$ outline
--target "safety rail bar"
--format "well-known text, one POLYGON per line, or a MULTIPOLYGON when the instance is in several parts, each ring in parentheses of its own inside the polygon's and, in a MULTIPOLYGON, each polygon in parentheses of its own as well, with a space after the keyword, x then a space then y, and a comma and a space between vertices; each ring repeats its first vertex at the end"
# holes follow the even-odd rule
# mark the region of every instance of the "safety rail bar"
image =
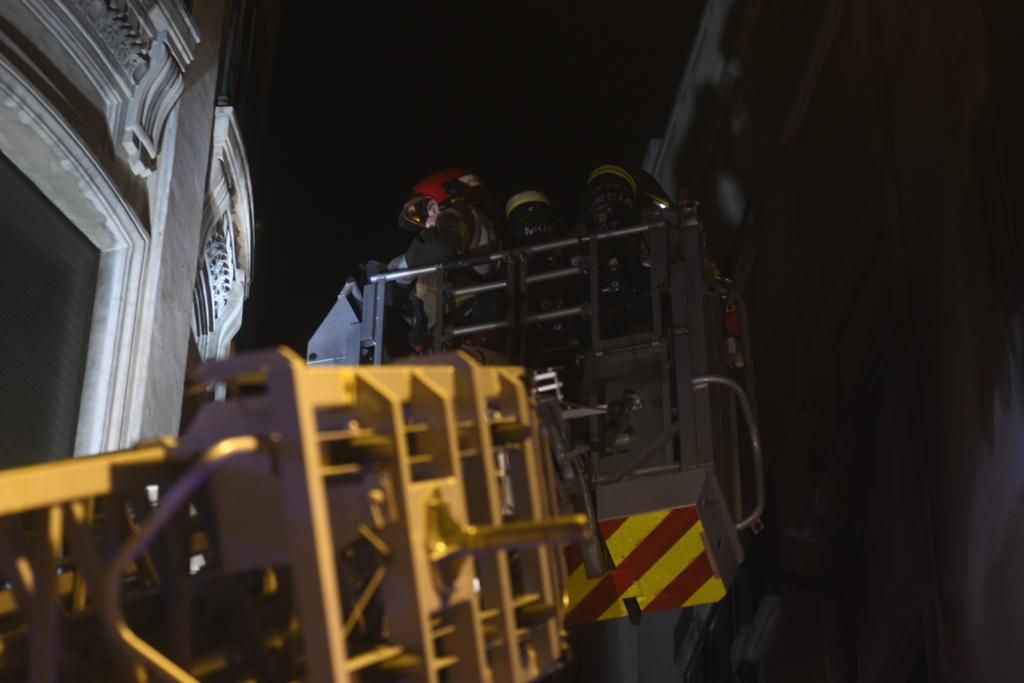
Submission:
MULTIPOLYGON (((500 263, 507 263, 507 272, 499 279, 454 288, 443 281, 434 294, 437 317, 433 348, 435 352, 441 351, 445 342, 480 333, 516 328, 520 324, 532 324, 576 317, 591 317, 592 344, 599 347, 606 344, 599 339, 601 307, 595 303, 600 295, 594 263, 590 265, 591 275, 585 303, 548 311, 530 312, 524 305, 531 285, 555 281, 585 274, 588 268, 578 265, 562 266, 529 274, 528 257, 548 252, 575 247, 589 247, 589 259, 595 261, 597 244, 609 240, 674 227, 674 222, 656 221, 595 233, 581 234, 549 241, 425 266, 377 273, 369 277, 364 296, 369 302, 369 324, 364 328, 363 347, 373 349, 373 363, 380 363, 383 359, 381 346, 384 335, 384 320, 383 309, 388 283, 398 282, 407 283, 421 276, 439 274, 444 279, 447 273, 500 263), (462 301, 490 292, 510 291, 514 297, 507 302, 506 312, 501 319, 456 326, 445 325, 446 306, 450 297, 462 301)), ((652 319, 655 324, 650 336, 660 336, 660 317, 652 296, 652 319)), ((655 292, 655 283, 652 277, 651 292, 655 292)), ((508 341, 510 352, 513 343, 510 337, 508 341)))
MULTIPOLYGON (((526 285, 557 280, 581 274, 585 271, 580 266, 570 266, 528 276, 525 280, 526 285)), ((452 294, 456 297, 468 296, 508 288, 508 280, 499 281, 479 284, 454 289, 452 294)))
MULTIPOLYGON (((578 316, 586 315, 589 310, 588 306, 573 306, 529 315, 525 318, 525 322, 530 323, 544 322, 578 316)), ((508 328, 511 324, 506 320, 487 323, 482 323, 452 328, 451 335, 454 337, 459 337, 508 328)))
POLYGON ((481 256, 453 260, 448 262, 375 274, 368 278, 371 283, 395 281, 439 272, 471 268, 489 264, 522 255, 531 255, 586 244, 592 241, 601 241, 650 231, 667 227, 666 221, 659 221, 607 231, 563 238, 544 243, 489 253, 481 256))

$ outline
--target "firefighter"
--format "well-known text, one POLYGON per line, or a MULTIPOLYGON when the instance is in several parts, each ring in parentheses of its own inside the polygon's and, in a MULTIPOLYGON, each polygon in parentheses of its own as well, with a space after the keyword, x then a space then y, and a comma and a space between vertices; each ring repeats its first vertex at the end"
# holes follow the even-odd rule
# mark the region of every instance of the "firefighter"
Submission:
MULTIPOLYGON (((595 168, 589 176, 585 192, 584 223, 591 232, 605 232, 638 224, 640 219, 637 198, 637 183, 633 175, 621 166, 607 164, 595 168)), ((634 268, 639 252, 634 238, 628 237, 621 239, 603 240, 599 247, 599 261, 601 289, 607 294, 630 295, 626 277, 634 268)))
POLYGON ((560 232, 557 228, 551 201, 545 193, 535 190, 527 190, 513 194, 505 205, 507 232, 511 247, 521 247, 552 240, 560 232))
POLYGON ((672 205, 667 193, 651 174, 641 169, 609 165, 604 165, 596 168, 589 176, 584 205, 584 223, 592 231, 598 232, 658 221, 662 219, 662 212, 672 205))
MULTIPOLYGON (((564 231, 556 218, 552 202, 545 193, 535 190, 526 190, 513 195, 506 204, 506 228, 511 247, 526 247, 552 241, 563 235, 564 231)), ((558 319, 545 322, 535 322, 528 326, 521 341, 525 346, 521 351, 534 359, 539 353, 545 357, 575 348, 581 335, 578 319, 558 319)), ((529 285, 527 307, 530 313, 546 313, 578 303, 578 290, 569 279, 556 279, 529 285)), ((523 262, 529 274, 548 272, 567 265, 566 257, 561 250, 547 250, 527 256, 523 262)))
POLYGON ((622 166, 606 164, 594 169, 588 177, 585 194, 584 222, 591 231, 601 232, 630 226, 639 223, 639 216, 637 198, 638 185, 634 175, 622 166))
MULTIPOLYGON (((645 234, 636 234, 601 241, 598 250, 598 262, 602 316, 601 333, 603 337, 613 337, 630 333, 643 326, 649 317, 650 303, 649 242, 645 234)), ((628 169, 622 166, 607 164, 596 167, 589 176, 584 199, 584 223, 591 232, 604 232, 660 220, 662 211, 670 205, 667 194, 650 174, 638 169, 628 169)))
MULTIPOLYGON (((500 246, 500 220, 496 218, 489 193, 476 174, 457 168, 449 168, 430 174, 416 183, 398 216, 399 227, 416 233, 406 251, 388 264, 390 270, 422 267, 451 261, 457 258, 481 255, 500 246)), ((430 336, 443 331, 434 329, 437 317, 437 290, 439 278, 432 274, 415 278, 415 308, 422 311, 422 315, 412 322, 413 345, 419 350, 426 346, 430 336)), ((466 317, 474 313, 477 319, 485 318, 494 308, 493 297, 479 296, 472 302, 457 306, 459 315, 466 317)), ((494 271, 494 265, 484 264, 456 274, 456 280, 491 275, 494 271)), ((407 286, 412 284, 414 278, 399 282, 407 286)))
POLYGON ((413 268, 449 261, 455 258, 492 249, 498 240, 498 224, 489 200, 489 194, 477 175, 462 169, 450 168, 430 174, 415 184, 398 217, 399 226, 416 234, 405 253, 396 259, 396 266, 413 268))
MULTIPOLYGON (((635 297, 641 258, 638 243, 634 236, 601 240, 597 249, 598 263, 590 266, 597 269, 600 290, 598 304, 601 316, 600 334, 603 338, 617 337, 624 333, 625 309, 635 297)), ((637 196, 637 183, 633 175, 622 166, 607 164, 596 167, 589 175, 585 190, 583 223, 591 233, 607 232, 640 223, 637 196)))

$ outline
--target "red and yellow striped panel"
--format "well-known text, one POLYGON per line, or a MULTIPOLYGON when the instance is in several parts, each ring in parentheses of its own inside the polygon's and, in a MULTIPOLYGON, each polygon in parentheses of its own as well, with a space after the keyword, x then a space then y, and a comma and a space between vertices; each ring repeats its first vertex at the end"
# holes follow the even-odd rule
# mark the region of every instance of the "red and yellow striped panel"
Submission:
POLYGON ((714 573, 702 540, 703 528, 695 506, 686 506, 599 522, 615 568, 596 580, 587 577, 578 545, 566 547, 566 557, 569 576, 568 589, 570 601, 567 623, 576 624, 628 616, 623 599, 635 597, 641 610, 646 612, 717 602, 726 594, 724 583, 714 573))

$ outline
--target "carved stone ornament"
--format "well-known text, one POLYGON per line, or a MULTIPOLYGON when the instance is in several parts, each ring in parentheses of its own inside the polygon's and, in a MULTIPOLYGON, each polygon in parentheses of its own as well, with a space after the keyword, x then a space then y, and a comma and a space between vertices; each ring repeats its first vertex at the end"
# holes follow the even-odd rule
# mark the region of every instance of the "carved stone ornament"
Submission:
POLYGON ((239 128, 232 107, 217 107, 215 114, 212 152, 202 235, 203 240, 193 298, 193 332, 201 358, 208 360, 225 357, 228 353, 231 340, 241 327, 243 306, 252 276, 252 257, 254 225, 250 175, 239 128))
POLYGON ((148 56, 148 67, 143 73, 127 106, 121 142, 128 156, 129 164, 135 174, 145 177, 155 169, 165 126, 180 98, 183 91, 183 74, 166 46, 166 32, 161 32, 151 45, 148 56))
POLYGON ((198 278, 194 301, 194 325, 197 338, 209 335, 214 331, 218 319, 222 318, 230 303, 231 290, 238 283, 239 275, 236 261, 234 233, 230 212, 225 212, 215 227, 209 234, 203 247, 199 267, 198 278))
POLYGON ((148 41, 144 35, 137 16, 124 8, 117 8, 113 3, 109 3, 104 0, 70 0, 70 4, 76 7, 87 18, 105 46, 116 59, 132 82, 139 82, 148 65, 147 53, 148 41))
POLYGON ((25 5, 47 28, 70 57, 74 60, 105 103, 106 113, 112 136, 125 152, 127 164, 135 174, 145 177, 154 172, 162 144, 165 127, 183 92, 183 73, 190 63, 199 37, 193 21, 179 0, 21 0, 25 5))

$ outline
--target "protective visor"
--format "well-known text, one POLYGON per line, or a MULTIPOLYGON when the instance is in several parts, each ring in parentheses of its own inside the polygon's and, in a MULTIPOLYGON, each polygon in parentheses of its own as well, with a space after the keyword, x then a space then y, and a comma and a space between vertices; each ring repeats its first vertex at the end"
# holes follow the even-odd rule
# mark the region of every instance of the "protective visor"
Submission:
POLYGON ((418 230, 426 227, 426 222, 429 216, 429 210, 430 204, 433 200, 430 197, 420 196, 409 199, 403 207, 399 215, 399 225, 403 228, 409 230, 418 230))

